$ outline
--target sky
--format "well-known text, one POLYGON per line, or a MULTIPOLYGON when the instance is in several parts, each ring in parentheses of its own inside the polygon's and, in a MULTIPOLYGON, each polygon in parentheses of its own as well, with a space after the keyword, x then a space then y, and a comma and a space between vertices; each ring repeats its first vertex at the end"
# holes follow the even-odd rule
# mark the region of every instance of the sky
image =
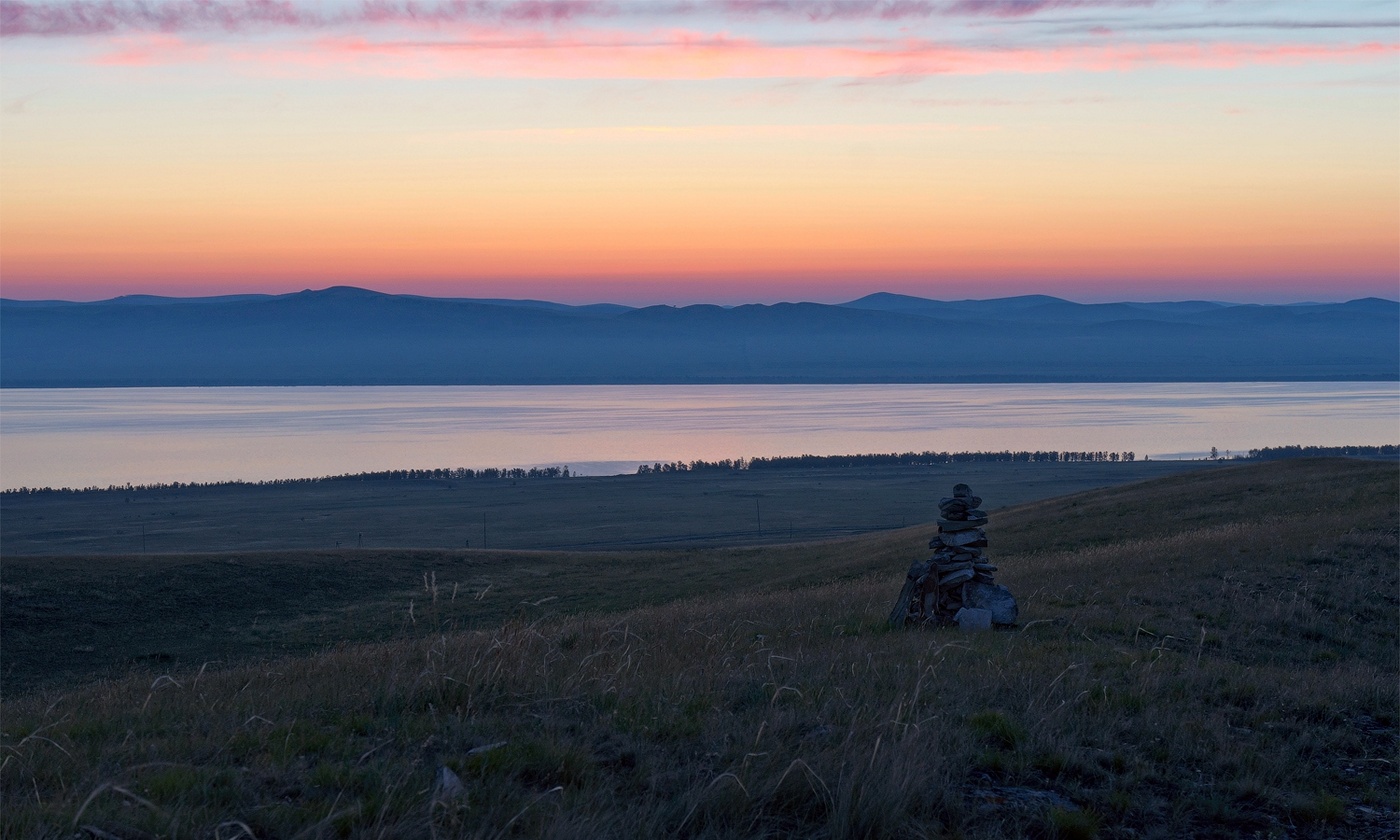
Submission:
POLYGON ((89 301, 136 293, 192 296, 357 285, 393 293, 643 304, 845 301, 879 290, 948 300, 1044 293, 1086 302, 1124 300, 1331 301, 1400 294, 1400 4, 1392 0, 1158 0, 659 0, 655 2, 443 0, 0 0, 0 295, 89 301))

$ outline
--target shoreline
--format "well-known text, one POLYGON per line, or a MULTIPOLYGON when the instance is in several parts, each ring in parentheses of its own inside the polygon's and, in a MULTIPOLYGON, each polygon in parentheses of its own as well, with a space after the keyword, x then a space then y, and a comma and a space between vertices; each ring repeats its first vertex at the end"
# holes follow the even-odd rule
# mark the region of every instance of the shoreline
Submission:
MULTIPOLYGON (((638 464, 635 470, 608 474, 574 472, 566 465, 472 469, 464 467, 410 468, 313 476, 299 476, 254 480, 237 479, 202 482, 178 482, 77 487, 21 487, 0 489, 0 496, 73 495, 93 493, 148 492, 188 489, 261 488, 345 482, 431 482, 609 478, 648 475, 718 472, 738 473, 750 471, 928 467, 966 463, 1030 464, 1131 463, 1138 461, 1132 452, 1072 452, 1005 450, 1001 451, 842 454, 834 455, 766 456, 730 461, 655 462, 638 464)), ((1142 458, 1142 462, 1169 463, 1219 463, 1240 464, 1300 458, 1337 457, 1383 460, 1400 458, 1400 445, 1384 445, 1267 447, 1241 455, 1206 456, 1197 458, 1142 458)))

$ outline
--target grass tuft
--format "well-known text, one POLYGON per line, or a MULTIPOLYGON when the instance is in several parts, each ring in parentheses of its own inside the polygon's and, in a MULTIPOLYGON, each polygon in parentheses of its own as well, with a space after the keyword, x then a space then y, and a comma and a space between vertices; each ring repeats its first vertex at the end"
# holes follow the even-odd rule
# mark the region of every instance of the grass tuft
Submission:
POLYGON ((985 710, 972 714, 967 720, 968 727, 987 743, 996 749, 1009 751, 1014 750, 1025 738, 1025 730, 1002 712, 985 710))
POLYGON ((1056 840, 1096 840, 1100 834, 1100 819, 1093 811, 1055 807, 1049 810, 1048 817, 1050 836, 1056 840))

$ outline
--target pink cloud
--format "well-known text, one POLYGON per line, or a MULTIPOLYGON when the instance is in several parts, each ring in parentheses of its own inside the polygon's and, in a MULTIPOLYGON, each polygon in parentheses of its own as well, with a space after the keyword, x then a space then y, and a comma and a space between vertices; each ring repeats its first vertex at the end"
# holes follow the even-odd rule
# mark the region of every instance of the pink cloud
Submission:
POLYGON ((1135 8, 1156 6, 1156 0, 957 0, 944 7, 944 13, 954 15, 987 16, 1008 18, 1025 17, 1048 11, 1102 8, 1135 8))
POLYGON ((44 36, 55 37, 96 35, 125 30, 172 33, 199 30, 219 30, 231 32, 257 27, 304 27, 320 23, 319 17, 286 0, 225 0, 221 2, 202 2, 198 0, 174 0, 170 2, 126 3, 109 0, 102 2, 84 2, 80 0, 58 4, 29 3, 22 0, 0 0, 0 31, 6 36, 44 36))
POLYGON ((399 77, 641 78, 664 79, 775 78, 915 79, 932 75, 1125 71, 1151 65, 1198 67, 1368 61, 1394 56, 1396 43, 1338 43, 1218 42, 1194 40, 1041 44, 971 44, 921 37, 813 38, 777 42, 757 36, 679 27, 638 30, 639 19, 677 21, 693 15, 802 17, 815 22, 852 19, 893 20, 934 15, 1019 18, 1055 10, 1153 5, 1154 0, 723 0, 630 5, 592 0, 364 0, 358 5, 326 6, 295 0, 73 0, 50 4, 0 0, 0 31, 6 36, 87 36, 106 49, 95 61, 111 66, 220 62, 261 71, 399 77), (589 27, 584 18, 637 18, 614 30, 589 27), (247 32, 263 36, 228 39, 217 36, 247 32))
POLYGON ((121 38, 113 40, 114 49, 104 54, 96 62, 100 64, 111 66, 138 67, 174 64, 200 63, 210 60, 211 48, 206 45, 189 42, 175 35, 157 35, 147 35, 140 38, 121 38))
POLYGON ((609 17, 617 13, 616 5, 592 0, 522 0, 518 2, 491 2, 487 0, 444 2, 435 5, 391 0, 366 0, 361 12, 347 16, 347 23, 424 23, 438 25, 486 20, 539 22, 564 22, 586 17, 609 17))
MULTIPOLYGON (((727 13, 747 17, 791 17, 817 21, 846 20, 896 20, 926 18, 937 16, 1019 18, 1059 10, 1151 7, 1157 4, 1157 0, 944 0, 938 3, 926 0, 802 0, 722 0, 717 5, 727 13)), ((694 4, 703 8, 705 4, 694 4)))
POLYGON ((800 0, 726 0, 719 5, 728 14, 745 17, 764 17, 768 16, 799 17, 814 21, 865 19, 892 20, 930 17, 939 11, 939 4, 922 0, 889 0, 883 3, 876 0, 833 0, 829 2, 804 2, 800 0))
POLYGON ((1092 61, 1084 68, 1106 70, 1127 69, 1144 64, 1162 64, 1202 68, 1229 68, 1247 65, 1270 65, 1327 62, 1348 63, 1381 60, 1400 54, 1400 43, 1320 44, 1269 44, 1225 42, 1221 43, 1180 43, 1156 44, 1107 50, 1098 67, 1092 61))
POLYGON ((377 41, 359 36, 327 36, 309 45, 231 48, 193 45, 170 36, 138 43, 124 41, 97 61, 110 64, 180 63, 211 59, 276 71, 301 69, 352 75, 413 78, 470 77, 503 78, 635 78, 660 79, 767 78, 863 78, 990 74, 1036 74, 1066 72, 1120 72, 1160 65, 1193 68, 1228 68, 1248 65, 1359 62, 1389 59, 1400 53, 1398 43, 1326 44, 1263 44, 1248 42, 1200 42, 991 49, 951 46, 915 39, 866 41, 850 45, 807 44, 783 45, 720 33, 673 30, 641 36, 634 32, 593 30, 565 34, 474 26, 466 39, 377 41))
POLYGON ((0 0, 0 32, 5 36, 79 37, 123 32, 178 33, 324 29, 329 27, 401 25, 439 26, 477 22, 561 23, 591 18, 627 17, 678 19, 712 13, 742 18, 797 18, 814 22, 865 20, 893 21, 937 16, 1018 18, 1061 9, 1131 8, 1155 5, 1155 0, 865 0, 718 0, 628 5, 594 0, 362 0, 362 4, 328 12, 322 5, 301 0, 69 0, 57 3, 38 3, 27 0, 0 0))
POLYGON ((364 0, 360 6, 325 14, 323 7, 300 0, 154 0, 147 2, 124 2, 120 0, 74 0, 58 4, 42 4, 17 0, 0 0, 0 30, 6 37, 23 36, 66 37, 99 35, 123 31, 161 33, 227 32, 322 29, 332 27, 390 25, 443 25, 476 21, 563 22, 582 17, 608 17, 616 11, 615 5, 589 0, 523 0, 519 2, 492 2, 488 0, 446 0, 434 4, 417 0, 364 0))

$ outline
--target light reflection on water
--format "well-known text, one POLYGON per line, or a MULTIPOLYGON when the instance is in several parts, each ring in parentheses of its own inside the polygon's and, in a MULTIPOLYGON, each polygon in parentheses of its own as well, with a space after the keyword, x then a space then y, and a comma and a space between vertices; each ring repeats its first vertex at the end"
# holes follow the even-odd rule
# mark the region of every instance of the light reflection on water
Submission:
POLYGON ((85 389, 11 389, 0 391, 0 485, 6 488, 295 477, 414 467, 567 465, 592 473, 630 471, 643 462, 781 455, 938 450, 1132 450, 1140 457, 1198 457, 1215 445, 1220 451, 1289 444, 1331 445, 1396 443, 1400 438, 1400 392, 1396 383, 1115 383, 1103 384, 611 386, 300 387, 85 389))

